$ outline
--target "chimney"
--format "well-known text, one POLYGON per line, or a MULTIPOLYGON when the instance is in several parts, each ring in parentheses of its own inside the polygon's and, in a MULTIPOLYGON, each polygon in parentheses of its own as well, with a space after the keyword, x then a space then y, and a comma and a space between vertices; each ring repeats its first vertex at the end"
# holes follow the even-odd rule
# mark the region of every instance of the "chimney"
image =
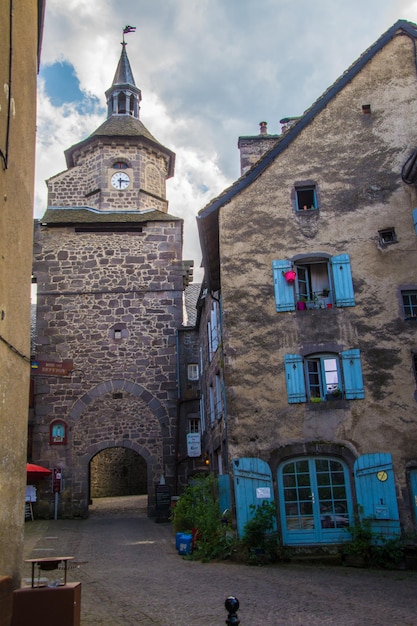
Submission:
POLYGON ((260 133, 261 135, 265 135, 268 134, 267 127, 267 122, 265 121, 261 121, 259 125, 260 127, 260 133))

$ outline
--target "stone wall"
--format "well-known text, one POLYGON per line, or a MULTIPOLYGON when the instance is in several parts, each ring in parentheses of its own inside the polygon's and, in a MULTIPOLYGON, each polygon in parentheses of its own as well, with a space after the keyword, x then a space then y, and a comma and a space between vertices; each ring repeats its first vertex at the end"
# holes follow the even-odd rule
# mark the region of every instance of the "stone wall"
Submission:
POLYGON ((88 206, 98 210, 108 211, 113 210, 144 210, 150 208, 167 212, 167 204, 165 192, 165 183, 168 173, 168 160, 164 155, 139 144, 137 140, 129 143, 129 139, 119 140, 113 137, 113 141, 109 144, 103 137, 75 152, 76 166, 48 179, 48 206, 88 206), (124 161, 129 167, 125 170, 131 178, 130 186, 121 192, 113 188, 110 181, 111 175, 115 173, 112 165, 118 161, 124 161))
POLYGON ((91 478, 91 489, 90 494, 91 498, 112 497, 118 496, 139 495, 147 493, 147 469, 146 464, 142 458, 131 450, 120 448, 109 448, 98 454, 92 459, 90 464, 91 478))
POLYGON ((33 457, 35 462, 62 467, 66 487, 62 499, 62 513, 66 515, 86 514, 88 503, 88 464, 96 454, 107 448, 127 448, 139 454, 146 464, 151 511, 155 485, 163 473, 171 487, 174 480, 177 402, 176 329, 181 326, 183 289, 181 259, 182 221, 144 223, 142 233, 76 233, 73 226, 49 227, 38 225, 35 231, 35 253, 34 272, 38 287, 37 334, 37 359, 57 360, 72 359, 74 366, 72 375, 62 378, 37 376, 35 390, 36 423, 33 431, 33 457), (63 419, 68 425, 68 443, 64 445, 49 445, 49 429, 52 419, 63 419))

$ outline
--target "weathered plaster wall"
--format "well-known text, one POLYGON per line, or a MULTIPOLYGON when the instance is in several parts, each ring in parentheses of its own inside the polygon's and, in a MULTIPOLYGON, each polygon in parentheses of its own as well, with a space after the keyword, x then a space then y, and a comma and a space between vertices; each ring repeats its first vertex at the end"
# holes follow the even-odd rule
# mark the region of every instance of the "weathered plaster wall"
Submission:
POLYGON ((73 359, 75 372, 68 378, 36 377, 36 425, 34 430, 33 455, 37 461, 63 467, 67 490, 62 499, 65 515, 85 514, 88 504, 88 463, 96 453, 108 447, 129 447, 146 459, 150 500, 152 507, 155 483, 164 472, 168 482, 173 481, 176 433, 177 380, 176 367, 176 329, 181 325, 183 289, 181 263, 182 221, 144 223, 142 233, 75 233, 72 227, 38 227, 36 231, 34 271, 38 286, 37 357, 58 360, 73 359), (65 419, 70 427, 68 445, 49 446, 49 426, 52 419, 65 419), (121 330, 121 339, 114 337, 115 328, 121 330))
POLYGON ((417 242, 411 211, 416 205, 416 190, 401 181, 401 167, 417 143, 414 121, 417 115, 417 85, 413 42, 407 37, 395 37, 328 105, 254 183, 220 210, 220 239, 225 347, 225 374, 228 399, 230 456, 261 456, 268 460, 278 448, 297 442, 322 441, 339 442, 358 454, 380 450, 393 452, 397 480, 404 488, 405 462, 417 461, 415 446, 417 435, 415 380, 412 370, 410 348, 417 345, 416 324, 403 319, 400 301, 400 287, 416 284, 417 242), (292 259, 296 254, 319 252, 333 254, 350 253, 356 306, 342 309, 276 313, 271 263, 275 259, 292 259), (366 396, 364 400, 349 401, 336 409, 314 410, 306 404, 288 405, 284 372, 284 355, 332 345, 337 350, 360 347, 366 396), (318 186, 321 200, 319 210, 307 215, 293 212, 291 193, 295 181, 314 180, 318 186), (394 226, 399 242, 382 250, 378 245, 378 230, 394 226), (363 115, 363 104, 371 104, 371 115, 363 115))
MULTIPOLYGON (((19 43, 15 40, 12 53, 13 86, 9 91, 10 21, 9 1, 0 0, 1 19, 0 24, 0 72, 1 80, 0 103, 0 147, 7 160, 7 169, 2 161, 0 169, 0 334, 0 455, 0 575, 12 576, 15 588, 19 586, 22 561, 23 539, 28 403, 30 364, 30 299, 33 202, 36 108, 37 36, 38 4, 35 0, 15 4, 13 12, 13 32, 19 33, 19 43), (10 107, 9 130, 9 143, 7 147, 7 136, 9 103, 10 107)), ((6 620, 8 616, 1 616, 0 621, 6 620)))

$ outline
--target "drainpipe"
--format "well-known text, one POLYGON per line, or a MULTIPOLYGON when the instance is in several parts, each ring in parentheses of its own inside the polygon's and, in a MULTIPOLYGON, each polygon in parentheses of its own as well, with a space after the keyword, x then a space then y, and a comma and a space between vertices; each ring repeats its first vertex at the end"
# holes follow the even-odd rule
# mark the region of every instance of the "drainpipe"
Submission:
POLYGON ((180 370, 179 347, 179 332, 177 328, 175 332, 176 344, 176 356, 177 378, 177 391, 176 414, 176 426, 175 449, 175 456, 174 479, 174 495, 178 495, 178 473, 180 434, 180 413, 181 403, 180 370))

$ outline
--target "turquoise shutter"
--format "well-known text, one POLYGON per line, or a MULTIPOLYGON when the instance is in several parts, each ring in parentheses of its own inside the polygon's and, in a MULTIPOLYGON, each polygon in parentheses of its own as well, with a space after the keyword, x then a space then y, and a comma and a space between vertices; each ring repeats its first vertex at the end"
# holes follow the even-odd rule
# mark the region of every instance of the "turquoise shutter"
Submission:
POLYGON ((306 392, 303 360, 300 355, 288 354, 284 357, 288 403, 297 403, 306 402, 306 392))
POLYGON ((331 258, 331 263, 335 295, 335 300, 336 306, 355 306, 352 277, 350 262, 350 258, 348 254, 343 254, 331 258))
MULTIPOLYGON (((234 458, 232 462, 233 472, 236 518, 238 535, 242 537, 247 522, 254 517, 254 509, 251 507, 256 507, 262 504, 264 500, 272 502, 274 499, 274 489, 271 470, 268 464, 264 461, 258 458, 248 458, 234 458)), ((276 523, 274 519, 274 530, 276 527, 276 523)))
POLYGON ((360 356, 360 349, 352 349, 341 352, 341 358, 344 381, 344 393, 346 399, 362 399, 365 397, 360 356))
POLYGON ((274 282, 274 289, 276 305, 276 310, 279 312, 295 310, 295 302, 294 285, 288 284, 285 279, 283 273, 292 269, 292 265, 290 261, 284 260, 274 260, 272 263, 274 282))
POLYGON ((391 453, 378 453, 366 454, 355 460, 354 469, 357 502, 360 507, 360 519, 370 519, 372 531, 378 535, 383 535, 387 538, 392 538, 400 534, 400 526, 394 474, 391 453))
POLYGON ((417 235, 417 208, 415 208, 412 213, 413 215, 413 217, 414 227, 417 235))

